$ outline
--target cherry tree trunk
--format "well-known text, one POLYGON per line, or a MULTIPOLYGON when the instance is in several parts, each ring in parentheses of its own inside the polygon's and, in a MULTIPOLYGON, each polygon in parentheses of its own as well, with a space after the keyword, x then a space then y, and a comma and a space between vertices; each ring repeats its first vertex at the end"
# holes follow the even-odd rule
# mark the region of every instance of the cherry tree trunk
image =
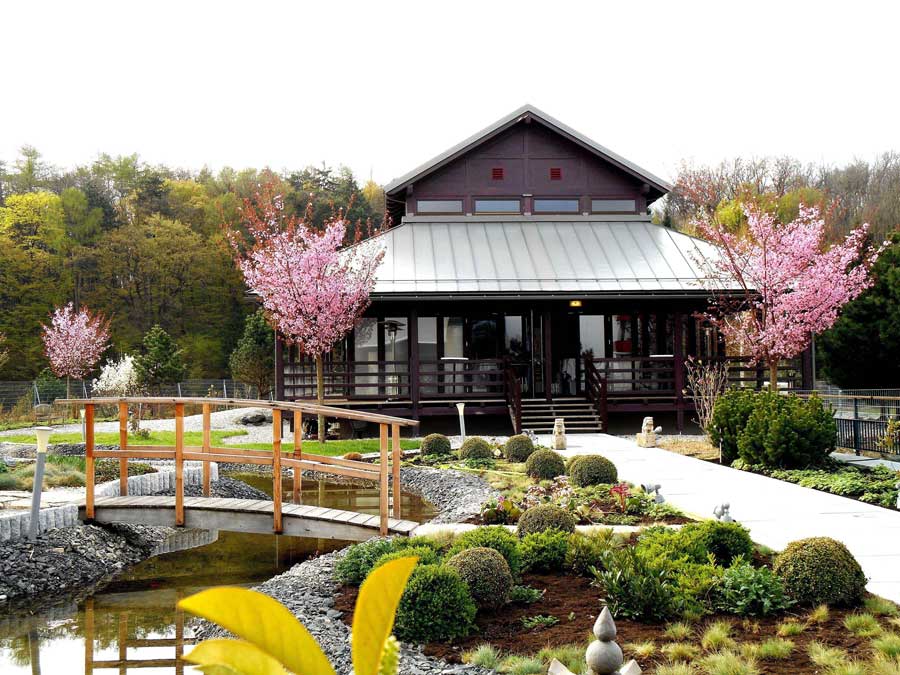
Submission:
POLYGON ((769 361, 770 388, 771 391, 776 392, 778 391, 778 360, 769 361))
MULTIPOLYGON (((317 354, 316 359, 317 405, 324 406, 324 384, 323 361, 322 354, 317 354)), ((318 415, 318 441, 324 445, 326 438, 325 415, 318 415)))

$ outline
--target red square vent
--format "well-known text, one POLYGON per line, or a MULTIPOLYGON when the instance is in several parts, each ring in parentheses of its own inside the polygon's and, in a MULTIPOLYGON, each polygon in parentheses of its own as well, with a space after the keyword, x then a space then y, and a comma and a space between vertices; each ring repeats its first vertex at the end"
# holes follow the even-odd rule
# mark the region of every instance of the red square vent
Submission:
POLYGON ((551 167, 550 170, 550 180, 562 180, 562 172, 561 168, 557 167, 551 167))
POLYGON ((491 172, 492 180, 504 180, 504 168, 500 167, 494 167, 491 172))

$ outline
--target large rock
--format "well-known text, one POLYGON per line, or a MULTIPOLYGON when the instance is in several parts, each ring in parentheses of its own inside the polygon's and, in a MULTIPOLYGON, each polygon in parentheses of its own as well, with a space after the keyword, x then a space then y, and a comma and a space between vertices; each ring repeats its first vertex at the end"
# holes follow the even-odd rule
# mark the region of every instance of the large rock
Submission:
POLYGON ((273 419, 271 410, 265 409, 250 409, 242 413, 235 418, 235 423, 243 425, 260 426, 272 422, 273 419))

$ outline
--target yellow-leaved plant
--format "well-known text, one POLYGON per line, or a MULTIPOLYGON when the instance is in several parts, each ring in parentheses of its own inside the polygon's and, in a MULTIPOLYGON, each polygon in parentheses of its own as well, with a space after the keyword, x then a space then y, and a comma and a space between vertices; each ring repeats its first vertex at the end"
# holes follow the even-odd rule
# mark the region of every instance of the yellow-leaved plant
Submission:
MULTIPOLYGON (((315 639, 284 605, 262 593, 237 587, 221 587, 203 591, 178 602, 182 609, 220 625, 240 639, 212 639, 199 643, 184 659, 196 664, 205 675, 283 675, 288 672, 298 675, 335 675, 335 671, 315 639)), ((353 619, 351 650, 355 675, 396 675, 400 647, 392 636, 395 614, 408 579, 417 561, 414 556, 392 561, 372 571, 360 588, 353 619)))

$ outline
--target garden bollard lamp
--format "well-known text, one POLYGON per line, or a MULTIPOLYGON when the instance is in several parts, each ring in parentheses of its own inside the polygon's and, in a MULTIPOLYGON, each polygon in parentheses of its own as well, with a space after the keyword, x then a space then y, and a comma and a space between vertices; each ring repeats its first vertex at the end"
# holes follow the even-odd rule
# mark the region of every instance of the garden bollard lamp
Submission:
POLYGON ((466 440, 466 434, 464 416, 465 403, 460 402, 455 404, 458 410, 460 429, 461 440, 464 441, 466 440))
POLYGON ((43 479, 45 460, 49 439, 52 429, 51 427, 35 427, 35 433, 37 442, 36 463, 32 493, 32 501, 29 533, 29 537, 32 541, 37 538, 39 526, 41 494, 43 479))

